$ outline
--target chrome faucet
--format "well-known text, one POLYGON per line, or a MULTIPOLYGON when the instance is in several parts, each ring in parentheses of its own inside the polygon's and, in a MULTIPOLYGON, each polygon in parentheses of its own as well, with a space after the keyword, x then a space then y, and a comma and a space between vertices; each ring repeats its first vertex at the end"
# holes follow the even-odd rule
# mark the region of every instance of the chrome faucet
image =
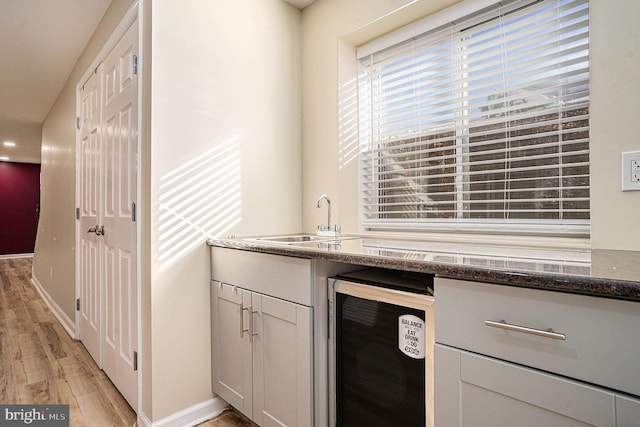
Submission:
POLYGON ((318 235, 337 236, 340 232, 340 226, 336 224, 332 229, 331 220, 331 202, 329 197, 325 193, 317 199, 317 208, 321 208, 322 200, 326 200, 327 204, 327 225, 318 225, 318 235))
POLYGON ((326 200, 328 209, 328 213, 327 228, 329 230, 331 230, 331 202, 329 198, 325 193, 318 198, 317 203, 317 208, 321 208, 322 200, 326 200))

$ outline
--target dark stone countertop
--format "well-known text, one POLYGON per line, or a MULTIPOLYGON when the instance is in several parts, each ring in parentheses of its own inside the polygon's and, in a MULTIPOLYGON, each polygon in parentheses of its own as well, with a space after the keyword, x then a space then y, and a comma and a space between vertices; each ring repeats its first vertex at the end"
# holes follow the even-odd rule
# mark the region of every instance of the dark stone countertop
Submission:
POLYGON ((558 250, 545 248, 468 244, 343 236, 341 240, 334 241, 281 244, 261 241, 254 238, 234 239, 213 239, 206 242, 212 246, 295 257, 324 260, 371 267, 377 267, 432 274, 436 276, 579 294, 640 302, 640 251, 594 250, 558 250))

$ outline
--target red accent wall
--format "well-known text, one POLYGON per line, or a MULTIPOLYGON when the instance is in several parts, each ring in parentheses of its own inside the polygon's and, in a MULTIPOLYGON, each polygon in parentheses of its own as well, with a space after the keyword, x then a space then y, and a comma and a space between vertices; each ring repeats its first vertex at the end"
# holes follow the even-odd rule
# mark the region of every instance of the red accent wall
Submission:
POLYGON ((0 160, 0 255, 8 254, 33 253, 38 223, 37 210, 39 201, 40 179, 40 164, 35 164, 4 162, 0 160))

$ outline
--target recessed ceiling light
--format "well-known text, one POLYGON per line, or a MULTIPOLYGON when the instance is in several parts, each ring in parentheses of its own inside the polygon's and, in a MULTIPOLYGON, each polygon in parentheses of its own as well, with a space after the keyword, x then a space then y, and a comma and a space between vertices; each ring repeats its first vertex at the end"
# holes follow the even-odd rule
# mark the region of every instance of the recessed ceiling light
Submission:
POLYGON ((16 145, 16 143, 11 141, 5 141, 3 144, 4 146, 9 147, 15 147, 16 145))
POLYGON ((10 159, 9 157, 5 156, 0 156, 0 161, 9 161, 10 159))

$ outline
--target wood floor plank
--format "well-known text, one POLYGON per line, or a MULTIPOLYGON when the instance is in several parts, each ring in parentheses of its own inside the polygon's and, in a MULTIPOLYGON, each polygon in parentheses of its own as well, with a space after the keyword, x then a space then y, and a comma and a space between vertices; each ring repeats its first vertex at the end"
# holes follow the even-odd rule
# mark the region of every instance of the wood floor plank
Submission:
POLYGON ((81 343, 72 339, 50 312, 31 283, 31 258, 0 259, 0 403, 11 404, 68 404, 70 412, 70 425, 75 427, 114 426, 135 426, 137 416, 106 376, 97 366, 81 343))
POLYGON ((64 345, 59 335, 60 331, 56 330, 52 321, 45 321, 38 324, 39 328, 38 333, 40 340, 46 344, 44 349, 47 356, 52 360, 56 360, 62 358, 67 357, 69 348, 64 345))

